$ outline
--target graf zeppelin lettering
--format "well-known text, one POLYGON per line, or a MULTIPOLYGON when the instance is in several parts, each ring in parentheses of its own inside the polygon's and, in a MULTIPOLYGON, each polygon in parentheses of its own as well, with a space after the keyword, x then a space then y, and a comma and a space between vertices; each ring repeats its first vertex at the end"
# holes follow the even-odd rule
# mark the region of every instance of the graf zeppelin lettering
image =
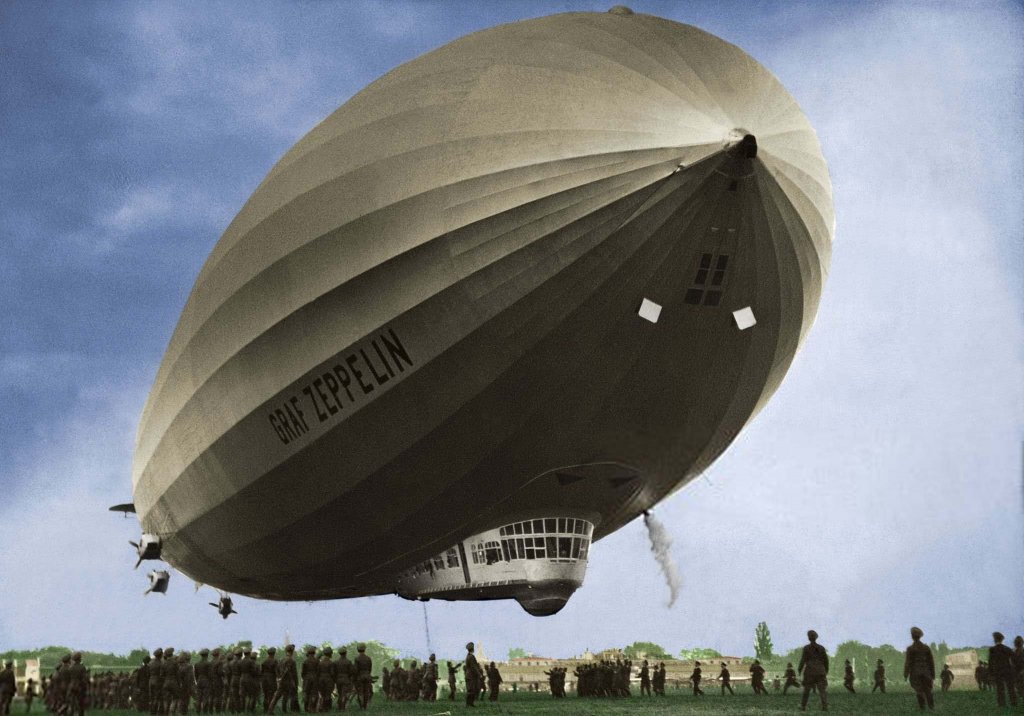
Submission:
POLYGON ((274 407, 268 414, 268 420, 280 441, 286 445, 308 432, 312 425, 329 422, 346 408, 368 399, 373 392, 390 381, 400 379, 407 368, 413 366, 413 360, 395 331, 389 328, 373 337, 361 347, 337 355, 332 364, 274 407))

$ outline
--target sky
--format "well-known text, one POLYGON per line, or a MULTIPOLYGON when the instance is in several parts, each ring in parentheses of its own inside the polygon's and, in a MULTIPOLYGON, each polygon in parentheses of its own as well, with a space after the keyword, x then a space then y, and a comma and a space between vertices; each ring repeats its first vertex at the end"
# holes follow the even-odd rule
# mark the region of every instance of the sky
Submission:
POLYGON ((593 546, 585 584, 554 618, 530 618, 514 602, 418 604, 388 597, 293 605, 237 599, 239 615, 224 622, 205 604, 217 595, 175 573, 168 595, 143 597, 146 569, 132 570, 138 522, 106 512, 109 505, 130 500, 134 435, 148 390, 198 271, 223 230, 273 164, 290 146, 355 92, 393 67, 469 32, 501 23, 569 10, 607 10, 611 2, 379 3, 36 3, 25 0, 0 8, 0 650, 57 644, 123 653, 137 646, 197 647, 248 638, 259 644, 377 639, 409 655, 456 654, 470 638, 496 659, 515 646, 540 655, 565 656, 640 640, 657 642, 672 652, 701 645, 736 655, 752 654, 754 626, 767 620, 777 648, 794 648, 813 627, 829 648, 849 639, 903 646, 913 623, 924 629, 926 641, 981 645, 993 631, 1024 633, 1024 142, 1024 9, 1013 3, 632 2, 632 9, 694 24, 740 46, 777 75, 816 127, 833 180, 837 227, 832 263, 816 323, 777 395, 705 476, 654 509, 670 535, 684 586, 673 608, 639 520, 593 546))

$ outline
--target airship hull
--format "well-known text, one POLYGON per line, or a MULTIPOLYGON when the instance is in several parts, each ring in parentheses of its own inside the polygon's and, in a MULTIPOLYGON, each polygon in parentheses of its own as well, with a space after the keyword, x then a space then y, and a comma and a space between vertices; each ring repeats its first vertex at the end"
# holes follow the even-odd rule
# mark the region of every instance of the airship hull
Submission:
MULTIPOLYGON (((795 103, 772 75, 737 48, 699 30, 650 16, 571 13, 502 26, 468 36, 401 66, 352 98, 284 155, 229 227, 204 266, 164 358, 140 425, 134 469, 135 502, 144 530, 162 536, 166 560, 196 580, 233 592, 270 599, 305 600, 399 592, 416 566, 505 524, 553 516, 588 521, 594 541, 612 532, 699 474, 718 457, 778 387, 815 315, 832 243, 831 187, 815 134, 795 103)), ((586 556, 565 577, 550 577, 553 594, 581 582, 586 556)), ((467 576, 452 598, 487 598, 467 576)))

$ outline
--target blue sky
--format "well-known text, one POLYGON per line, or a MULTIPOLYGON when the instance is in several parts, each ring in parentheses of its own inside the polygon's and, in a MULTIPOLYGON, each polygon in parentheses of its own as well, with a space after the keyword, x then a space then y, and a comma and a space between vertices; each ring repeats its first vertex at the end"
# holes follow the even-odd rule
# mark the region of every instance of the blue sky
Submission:
MULTIPOLYGON (((729 653, 750 654, 754 625, 767 619, 778 646, 794 647, 811 626, 828 646, 847 639, 903 644, 912 622, 949 643, 985 643, 992 629, 1024 633, 1024 252, 1022 238, 1024 11, 1012 3, 634 2, 634 9, 694 24, 739 45, 779 76, 818 131, 833 178, 837 220, 835 251, 817 322, 779 393, 707 475, 656 509, 669 531, 685 586, 674 609, 637 522, 595 546, 585 584, 559 616, 535 621, 512 603, 427 605, 433 648, 452 654, 470 637, 496 657, 514 645, 555 656, 644 638, 671 648, 712 646, 729 653)), ((198 270, 230 219, 284 151, 354 92, 403 61, 478 28, 570 9, 605 10, 610 3, 258 3, 15 3, 0 8, 0 481, 0 648, 60 643, 118 650, 176 642, 189 647, 246 637, 262 643, 376 638, 421 656, 426 647, 421 606, 390 598, 286 606, 239 599, 240 616, 222 622, 180 574, 167 597, 141 597, 144 571, 130 572, 135 523, 106 513, 106 506, 129 499, 134 431, 151 381, 198 270)))

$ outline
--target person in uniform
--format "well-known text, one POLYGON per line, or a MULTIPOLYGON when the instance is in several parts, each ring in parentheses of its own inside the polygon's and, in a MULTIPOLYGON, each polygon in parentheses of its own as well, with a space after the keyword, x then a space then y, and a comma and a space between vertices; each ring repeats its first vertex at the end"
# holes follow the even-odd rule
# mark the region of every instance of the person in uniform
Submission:
POLYGON ((7 716, 10 712, 10 706, 16 691, 16 679, 14 671, 14 663, 8 660, 4 665, 3 669, 0 673, 0 716, 7 716))
POLYGON ((89 681, 88 671, 81 662, 82 654, 76 651, 71 657, 72 663, 68 668, 66 677, 67 701, 70 716, 80 716, 85 713, 86 699, 88 695, 89 681))
POLYGON ((276 658, 276 648, 272 646, 267 649, 267 657, 259 664, 260 674, 260 683, 263 696, 263 707, 264 713, 268 713, 270 709, 270 705, 277 690, 277 674, 278 664, 276 658))
POLYGON ((751 677, 751 682, 752 688, 755 694, 768 694, 764 684, 765 670, 758 659, 755 659, 749 670, 751 677))
POLYGON ((790 661, 787 665, 784 675, 785 680, 785 684, 782 689, 783 695, 785 695, 790 687, 799 688, 801 687, 801 683, 797 678, 797 673, 790 661))
POLYGON ((735 695, 735 693, 731 686, 731 675, 725 662, 722 662, 718 679, 721 683, 721 693, 723 697, 727 688, 731 695, 735 695))
POLYGON ((333 649, 329 645, 323 648, 317 668, 317 674, 319 694, 319 704, 320 712, 325 713, 331 710, 333 692, 335 687, 335 664, 332 659, 333 655, 333 649))
POLYGON ((700 683, 702 679, 702 671, 700 662, 696 661, 693 671, 689 680, 692 684, 693 692, 694 696, 701 696, 705 694, 700 688, 700 683))
POLYGON ((467 706, 473 707, 481 688, 479 677, 480 673, 480 668, 474 653, 474 644, 470 642, 466 644, 467 654, 464 660, 464 670, 467 693, 466 700, 467 706))
POLYGON ((149 700, 148 696, 149 692, 150 665, 151 659, 150 655, 146 654, 142 659, 142 663, 135 671, 132 677, 132 701, 135 708, 141 712, 149 711, 149 700))
POLYGON ((316 648, 310 645, 306 647, 306 657, 303 662, 301 669, 301 673, 303 693, 303 708, 306 713, 310 713, 317 710, 318 703, 318 681, 317 677, 318 661, 316 654, 316 648))
POLYGON ((878 659, 877 662, 876 669, 873 675, 873 680, 874 684, 872 689, 872 693, 879 689, 884 695, 886 689, 885 684, 885 669, 883 659, 878 659))
POLYGON ((648 662, 645 658, 642 662, 638 675, 640 679, 640 683, 641 695, 647 694, 646 695, 651 696, 651 682, 648 662))
POLYGON ((163 649, 164 655, 162 666, 163 697, 162 698, 162 713, 165 715, 172 713, 177 703, 178 679, 178 664, 175 656, 173 647, 167 647, 163 649))
POLYGON ((1012 707, 1017 707, 1016 678, 1016 672, 1014 666, 1014 652, 1003 643, 1004 635, 997 631, 992 634, 994 644, 989 650, 989 679, 996 691, 998 707, 1006 707, 1007 696, 1012 707))
POLYGON ((486 674, 489 692, 489 701, 497 701, 499 697, 499 688, 503 680, 495 662, 491 661, 488 665, 486 674))
POLYGON ((151 716, 157 716, 162 713, 163 689, 163 649, 157 648, 153 653, 153 659, 150 665, 149 680, 148 688, 150 712, 151 716))
POLYGON ((357 655, 353 663, 355 684, 357 692, 360 709, 367 710, 372 697, 373 691, 372 660, 370 656, 365 653, 367 648, 365 643, 359 643, 357 646, 357 655))
POLYGON ((458 664, 454 665, 451 661, 447 661, 447 679, 449 691, 449 696, 450 700, 454 701, 456 697, 457 685, 457 673, 462 665, 462 661, 458 664))
POLYGON ((31 713, 32 705, 34 699, 36 695, 36 688, 34 679, 30 678, 26 682, 25 692, 24 696, 26 707, 25 714, 31 713))
POLYGON ((338 705, 340 710, 345 710, 348 702, 355 694, 354 687, 354 666, 347 656, 347 647, 343 646, 339 649, 339 659, 334 665, 336 682, 338 697, 338 705))
POLYGON ((803 691, 801 705, 801 710, 805 710, 812 690, 817 689, 823 711, 828 709, 827 688, 827 677, 829 665, 827 652, 824 647, 817 643, 818 633, 814 630, 808 630, 807 635, 809 643, 803 647, 801 658, 796 671, 802 674, 803 684, 803 691))
POLYGON ((854 686, 855 678, 853 667, 851 661, 848 659, 845 660, 844 675, 844 688, 851 693, 856 693, 854 686))
POLYGON ((277 703, 282 701, 282 711, 287 714, 290 710, 298 711, 297 689, 298 685, 298 671, 294 656, 294 644, 286 644, 285 649, 285 657, 277 666, 277 686, 268 708, 268 713, 273 714, 277 703))
POLYGON ((438 665, 436 659, 436 655, 432 653, 429 657, 426 667, 423 680, 423 692, 424 700, 433 702, 436 701, 437 692, 438 670, 438 665))
POLYGON ((261 695, 262 689, 260 674, 260 665, 257 659, 257 652, 247 646, 245 653, 245 658, 242 663, 242 668, 240 672, 240 681, 241 689, 244 699, 244 709, 251 713, 255 713, 261 695))
POLYGON ((1017 635, 1014 640, 1014 665, 1017 681, 1017 689, 1018 695, 1024 696, 1024 637, 1017 635))
POLYGON ((181 655, 181 663, 179 667, 179 712, 185 715, 188 711, 190 703, 197 689, 197 685, 194 668, 191 662, 191 653, 185 650, 181 655))
POLYGON ((195 705, 197 714, 203 714, 208 712, 210 708, 211 663, 209 660, 210 651, 206 648, 202 648, 199 652, 200 660, 194 665, 195 689, 195 705))
POLYGON ((224 673, 224 662, 221 656, 221 648, 215 648, 210 652, 211 660, 208 669, 208 674, 209 682, 207 704, 205 713, 221 713, 223 709, 224 673))
POLYGON ((906 650, 904 673, 905 680, 909 679, 910 685, 914 689, 920 710, 924 710, 926 705, 930 709, 934 709, 934 702, 932 690, 935 672, 933 655, 929 647, 921 641, 924 632, 916 626, 911 628, 912 643, 906 650))
POLYGON ((948 664, 944 664, 943 670, 940 675, 941 688, 942 692, 948 692, 955 677, 948 664))
POLYGON ((391 689, 390 696, 391 700, 398 701, 404 700, 405 696, 406 680, 406 673, 401 664, 400 660, 395 659, 393 663, 393 668, 391 674, 391 689))

